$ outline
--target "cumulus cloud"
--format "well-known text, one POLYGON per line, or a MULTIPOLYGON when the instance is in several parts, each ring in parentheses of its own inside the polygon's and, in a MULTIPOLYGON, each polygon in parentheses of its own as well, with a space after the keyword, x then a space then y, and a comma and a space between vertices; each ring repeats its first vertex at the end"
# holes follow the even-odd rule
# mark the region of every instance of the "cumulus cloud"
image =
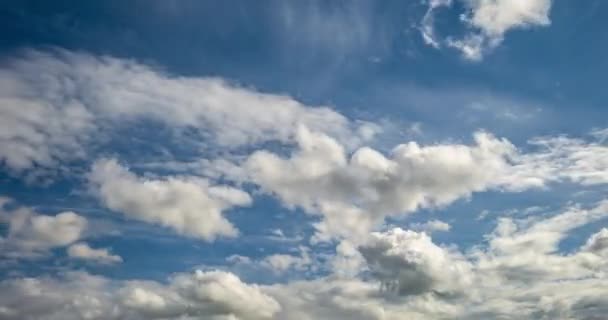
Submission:
POLYGON ((326 107, 308 107, 286 96, 261 93, 229 84, 219 78, 173 76, 134 61, 109 57, 101 57, 62 50, 43 52, 29 50, 20 56, 7 60, 0 68, 0 162, 16 174, 32 168, 54 169, 67 160, 85 157, 87 145, 100 142, 90 138, 105 132, 104 130, 133 119, 152 120, 172 128, 190 128, 226 149, 268 141, 290 142, 293 136, 293 128, 300 124, 325 132, 353 144, 363 138, 357 132, 358 125, 326 107))
POLYGON ((605 310, 606 300, 598 297, 605 296, 607 279, 603 270, 608 263, 605 248, 606 229, 602 229, 590 237, 584 245, 570 253, 560 252, 558 246, 573 230, 608 217, 608 207, 605 201, 586 209, 575 206, 551 216, 517 219, 501 218, 494 231, 486 236, 487 244, 474 247, 470 252, 460 253, 456 248, 437 246, 427 234, 397 228, 372 234, 359 249, 371 274, 382 282, 387 294, 396 292, 397 296, 366 293, 369 306, 375 300, 387 299, 380 307, 382 316, 368 317, 374 319, 398 317, 391 310, 395 298, 411 312, 420 312, 414 319, 456 318, 477 319, 557 318, 562 319, 596 319, 605 310), (425 312, 421 306, 430 307, 425 312))
POLYGON ((121 290, 126 306, 130 309, 150 319, 189 317, 198 317, 228 315, 234 316, 238 319, 269 319, 280 310, 280 305, 271 297, 263 293, 258 286, 244 284, 235 274, 219 271, 197 271, 193 274, 180 274, 173 278, 168 286, 162 286, 157 283, 147 282, 130 282, 121 290))
POLYGON ((106 248, 91 248, 88 244, 84 243, 77 243, 71 245, 67 248, 67 252, 68 256, 72 258, 79 259, 87 261, 91 261, 103 264, 110 264, 122 262, 122 258, 117 255, 111 254, 110 250, 106 248))
POLYGON ((122 213, 129 218, 157 224, 168 227, 181 234, 211 241, 220 236, 233 237, 238 234, 238 230, 223 216, 222 212, 235 206, 246 206, 252 202, 249 194, 241 190, 226 186, 212 186, 207 180, 188 177, 168 177, 156 179, 138 177, 113 159, 103 159, 95 162, 89 175, 89 181, 93 192, 102 202, 109 209, 122 213))
MULTIPOLYGON (((436 209, 487 190, 517 192, 565 181, 587 186, 608 183, 608 153, 601 130, 593 131, 600 141, 555 137, 534 138, 532 150, 524 154, 508 141, 486 132, 475 132, 472 143, 445 142, 423 145, 413 141, 398 145, 387 153, 359 144, 374 135, 375 126, 359 126, 328 108, 309 108, 287 97, 265 94, 227 84, 219 79, 175 77, 132 61, 64 52, 49 54, 31 52, 0 67, 0 125, 0 159, 6 167, 17 172, 39 166, 51 168, 72 157, 79 157, 91 135, 126 119, 146 119, 160 122, 170 127, 193 128, 228 151, 253 152, 237 159, 199 160, 206 177, 139 175, 112 159, 96 160, 87 177, 92 192, 104 206, 129 218, 167 227, 180 234, 207 240, 238 235, 238 230, 224 215, 226 211, 252 203, 250 194, 226 183, 248 183, 277 198, 288 208, 299 208, 319 218, 311 245, 327 240, 337 245, 333 256, 324 252, 330 276, 271 285, 246 284, 231 272, 199 271, 192 274, 177 274, 164 282, 139 280, 115 281, 82 273, 0 280, 0 318, 5 319, 355 319, 526 319, 593 319, 608 312, 606 269, 608 265, 608 230, 600 229, 583 244, 567 253, 559 251, 561 242, 575 229, 608 218, 606 201, 591 209, 576 205, 558 214, 499 219, 494 231, 484 236, 484 242, 468 251, 433 242, 430 232, 449 230, 449 224, 436 220, 411 225, 412 231, 395 228, 378 232, 387 217, 404 215, 422 209, 436 209), (281 150, 262 150, 262 141, 283 141, 281 150)), ((26 208, 8 209, 7 200, 0 200, 0 218, 9 225, 0 245, 10 254, 43 253, 58 247, 66 247, 68 257, 104 263, 121 262, 108 248, 92 248, 81 240, 88 221, 72 211, 47 216, 26 208)), ((477 30, 482 42, 500 38, 512 28, 542 24, 543 14, 521 17, 534 6, 526 3, 517 11, 500 1, 469 1, 471 12, 465 21, 477 30), (476 13, 494 18, 487 21, 476 13)), ((256 264, 279 273, 310 270, 317 263, 315 253, 301 247, 299 254, 275 254, 260 258, 232 257, 234 263, 256 264)), ((431 1, 433 11, 451 1, 431 1)))
POLYGON ((276 196, 289 207, 300 207, 313 214, 321 214, 324 218, 317 226, 319 240, 326 240, 329 235, 358 237, 367 233, 387 216, 404 214, 423 208, 441 207, 473 193, 490 189, 519 190, 541 186, 545 181, 540 177, 521 174, 513 178, 513 165, 510 159, 517 155, 517 149, 506 140, 496 138, 490 134, 482 132, 475 133, 473 145, 445 144, 422 146, 414 142, 398 145, 388 156, 368 147, 359 148, 349 157, 340 143, 329 136, 300 127, 296 139, 299 147, 287 158, 265 151, 258 151, 251 155, 244 165, 252 181, 268 192, 276 196))
POLYGON ((8 230, 5 238, 0 238, 4 253, 9 255, 22 256, 42 254, 53 248, 66 246, 80 239, 87 226, 87 219, 71 211, 61 212, 53 216, 38 214, 31 209, 26 207, 20 207, 11 210, 5 209, 5 205, 10 202, 10 199, 4 198, 0 202, 0 221, 8 223, 8 230))
POLYGON ((607 232, 604 228, 590 236, 586 243, 568 253, 559 252, 558 246, 573 230, 608 217, 608 204, 601 202, 592 208, 570 207, 557 214, 516 219, 501 219, 493 232, 485 236, 487 241, 467 252, 460 252, 456 247, 438 245, 425 233, 397 228, 370 234, 357 249, 345 243, 340 250, 352 254, 353 249, 361 253, 363 265, 371 277, 350 275, 324 277, 269 285, 246 284, 233 274, 221 271, 200 271, 176 274, 165 282, 134 280, 115 281, 82 273, 67 273, 57 277, 19 278, 7 279, 0 282, 0 315, 6 319, 37 319, 43 316, 47 319, 227 319, 395 319, 533 319, 597 319, 607 312, 608 280, 604 271, 608 264, 605 241, 607 232))
POLYGON ((48 277, 7 279, 0 282, 0 317, 7 320, 20 319, 78 320, 82 319, 95 320, 128 319, 132 320, 155 319, 270 319, 280 310, 280 306, 273 298, 262 292, 258 286, 245 284, 235 275, 220 271, 196 272, 192 274, 178 274, 166 284, 150 281, 115 281, 81 272, 70 272, 57 277, 48 277))
POLYGON ((287 253, 276 253, 258 258, 254 258, 238 255, 231 255, 225 259, 236 270, 243 271, 254 274, 266 274, 269 278, 278 279, 283 279, 295 277, 300 278, 303 273, 307 274, 311 271, 318 271, 319 265, 319 261, 309 247, 300 246, 287 253))
POLYGON ((471 265, 457 254, 434 244, 427 234, 395 228, 384 233, 372 233, 370 240, 363 245, 359 249, 373 275, 382 281, 383 287, 390 291, 394 291, 401 295, 413 295, 433 292, 444 295, 454 295, 461 291, 472 283, 471 265))
POLYGON ((550 25, 549 17, 552 1, 548 0, 461 0, 467 11, 462 15, 460 21, 470 30, 461 38, 442 38, 437 35, 434 26, 434 12, 442 7, 450 7, 453 1, 433 0, 428 3, 429 8, 422 20, 420 30, 425 43, 436 48, 444 46, 452 47, 459 50, 465 58, 472 60, 481 60, 484 54, 499 45, 503 40, 506 33, 510 30, 550 25))

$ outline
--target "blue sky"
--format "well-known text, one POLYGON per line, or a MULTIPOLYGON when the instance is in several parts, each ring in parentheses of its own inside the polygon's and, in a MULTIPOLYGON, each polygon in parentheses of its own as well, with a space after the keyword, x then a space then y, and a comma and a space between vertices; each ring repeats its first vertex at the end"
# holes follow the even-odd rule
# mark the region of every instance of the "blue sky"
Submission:
POLYGON ((606 3, 599 1, 527 0, 326 1, 183 1, 5 1, 0 19, 0 319, 596 319, 607 313, 608 207, 605 196, 608 173, 606 91, 602 88, 607 70, 606 3))

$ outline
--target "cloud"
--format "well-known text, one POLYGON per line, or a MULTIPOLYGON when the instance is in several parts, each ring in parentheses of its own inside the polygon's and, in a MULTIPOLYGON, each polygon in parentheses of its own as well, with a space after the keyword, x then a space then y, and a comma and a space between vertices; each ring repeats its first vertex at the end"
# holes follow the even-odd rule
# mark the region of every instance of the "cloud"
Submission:
POLYGON ((461 0, 466 8, 466 12, 462 14, 460 20, 469 30, 462 38, 449 38, 444 39, 437 36, 434 26, 434 17, 435 11, 442 7, 448 7, 452 6, 452 1, 429 1, 429 8, 422 20, 420 30, 425 43, 438 49, 445 45, 459 50, 465 58, 472 60, 481 60, 484 54, 498 46, 503 40, 506 33, 510 30, 550 25, 549 15, 552 4, 552 0, 461 0))
POLYGON ((306 251, 302 251, 302 256, 297 256, 289 254, 275 254, 265 257, 261 262, 262 265, 268 268, 274 272, 280 274, 285 272, 291 269, 300 270, 300 271, 305 270, 306 267, 311 264, 311 260, 306 251))
POLYGON ((602 228, 601 230, 590 237, 587 242, 583 247, 582 250, 594 253, 605 257, 608 256, 608 228, 602 228))
POLYGON ((544 181, 541 177, 519 175, 513 179, 513 166, 510 159, 518 154, 513 145, 504 139, 498 139, 486 132, 477 132, 474 137, 476 143, 470 146, 458 144, 443 144, 423 146, 413 142, 396 146, 388 157, 369 147, 358 148, 349 158, 343 146, 337 141, 321 133, 311 131, 301 126, 296 137, 299 147, 287 158, 265 151, 256 151, 245 162, 244 166, 250 175, 249 179, 267 192, 275 195, 288 207, 300 207, 312 214, 322 214, 323 220, 316 226, 319 231, 319 241, 333 235, 357 237, 366 234, 386 217, 413 212, 421 208, 432 208, 444 206, 474 193, 492 189, 519 190, 541 186, 544 181))
POLYGON ((0 203, 0 221, 8 223, 8 230, 5 238, 0 238, 4 253, 11 256, 24 257, 32 255, 44 254, 52 248, 68 246, 81 238, 87 226, 87 219, 71 211, 61 212, 53 216, 49 215, 41 215, 26 207, 20 207, 10 210, 5 209, 4 205, 11 201, 5 198, 0 203))
POLYGON ((256 274, 263 274, 271 279, 285 279, 295 277, 301 277, 302 273, 310 274, 310 271, 318 271, 319 265, 316 257, 309 247, 301 246, 292 249, 289 253, 278 253, 272 254, 258 258, 254 258, 238 255, 231 255, 225 259, 236 271, 256 274))
POLYGON ((173 278, 168 286, 162 286, 157 283, 145 282, 132 282, 120 290, 128 309, 134 311, 138 314, 149 319, 168 318, 217 316, 222 315, 232 315, 240 319, 269 319, 280 310, 280 306, 274 299, 263 293, 258 286, 245 284, 236 276, 230 273, 219 271, 212 271, 204 272, 199 270, 192 274, 180 274, 173 278))
MULTIPOLYGON (((608 264, 605 247, 606 230, 602 229, 590 236, 586 243, 569 253, 559 252, 558 246, 573 230, 608 217, 608 204, 601 202, 590 208, 573 206, 553 215, 499 220, 495 230, 485 236, 486 241, 467 252, 461 252, 455 247, 437 245, 427 234, 398 228, 370 234, 358 248, 363 258, 362 263, 370 274, 338 275, 267 285, 244 284, 235 274, 222 271, 200 271, 176 274, 166 281, 112 280, 79 272, 33 278, 11 278, 0 281, 0 315, 5 319, 130 319, 283 319, 287 320, 338 319, 466 319, 599 319, 607 310, 608 280, 604 271, 608 264), (386 284, 378 287, 378 281, 386 284)), ((341 251, 353 251, 345 244, 341 251)))
POLYGON ((251 204, 251 199, 248 193, 231 187, 210 185, 207 180, 190 177, 168 177, 156 179, 138 177, 113 159, 103 159, 95 162, 89 175, 89 182, 93 192, 107 208, 121 213, 130 218, 156 224, 170 228, 178 233, 211 241, 220 236, 233 237, 238 234, 238 230, 223 216, 222 212, 236 206, 245 206, 251 204))
POLYGON ((103 264, 110 264, 119 263, 123 261, 121 257, 110 253, 109 249, 105 248, 91 248, 88 244, 84 243, 77 243, 71 245, 67 248, 67 252, 68 256, 72 258, 79 259, 87 261, 91 261, 103 264))
POLYGON ((363 244, 359 249, 373 275, 382 281, 383 287, 390 291, 394 291, 400 295, 415 295, 427 292, 433 292, 444 295, 452 295, 457 293, 472 284, 471 265, 460 256, 434 244, 428 234, 395 228, 384 233, 372 233, 370 240, 363 244))
POLYGON ((423 231, 427 233, 430 233, 438 231, 443 231, 441 232, 449 231, 451 228, 450 224, 447 223, 440 220, 432 220, 422 223, 417 223, 411 224, 410 228, 414 230, 421 231, 423 231))
POLYGON ((270 141, 291 142, 298 123, 322 131, 353 145, 362 139, 357 132, 358 124, 352 123, 342 115, 326 107, 309 107, 287 96, 267 94, 229 84, 222 79, 207 77, 177 77, 131 60, 92 55, 56 49, 50 52, 28 50, 21 55, 8 59, 0 68, 0 162, 16 175, 36 167, 40 174, 59 169, 59 165, 70 160, 85 158, 88 148, 105 140, 91 138, 111 135, 112 129, 133 120, 142 120, 159 123, 175 130, 188 128, 210 143, 228 149, 270 141))
POLYGON ((79 272, 69 272, 56 277, 6 279, 0 282, 0 318, 9 320, 24 319, 74 320, 78 319, 97 320, 126 319, 134 320, 153 319, 250 319, 254 320, 269 319, 280 310, 280 305, 271 297, 263 293, 258 286, 245 284, 235 275, 219 271, 197 271, 191 274, 178 274, 166 284, 150 281, 114 281, 101 277, 79 272))
POLYGON ((547 178, 547 180, 560 181, 568 181, 584 185, 598 185, 608 183, 608 146, 602 143, 601 136, 598 141, 586 141, 582 139, 572 138, 565 136, 558 136, 556 137, 539 137, 530 140, 530 144, 538 148, 537 152, 523 155, 519 161, 521 164, 518 171, 523 172, 534 172, 547 178))
POLYGON ((277 24, 274 31, 278 33, 280 46, 293 46, 292 50, 299 50, 299 60, 323 57, 323 59, 335 59, 341 62, 345 57, 364 54, 383 54, 388 46, 387 37, 381 25, 376 22, 372 13, 374 8, 368 1, 346 4, 330 4, 320 1, 311 1, 306 3, 294 2, 281 2, 276 7, 277 24))
POLYGON ((0 318, 9 320, 28 319, 70 320, 91 319, 118 319, 118 311, 108 289, 109 281, 104 278, 78 272, 72 272, 64 275, 60 278, 49 277, 6 279, 0 282, 0 318))

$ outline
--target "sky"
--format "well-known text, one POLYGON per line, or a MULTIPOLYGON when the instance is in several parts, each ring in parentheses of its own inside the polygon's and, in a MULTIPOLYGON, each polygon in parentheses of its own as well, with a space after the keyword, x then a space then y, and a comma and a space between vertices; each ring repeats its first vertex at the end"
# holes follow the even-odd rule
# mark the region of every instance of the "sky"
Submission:
POLYGON ((605 78, 608 71, 607 1, 523 0, 194 1, 190 0, 27 1, 5 0, 0 8, 0 320, 276 319, 283 320, 332 319, 602 319, 608 312, 608 117, 605 78))

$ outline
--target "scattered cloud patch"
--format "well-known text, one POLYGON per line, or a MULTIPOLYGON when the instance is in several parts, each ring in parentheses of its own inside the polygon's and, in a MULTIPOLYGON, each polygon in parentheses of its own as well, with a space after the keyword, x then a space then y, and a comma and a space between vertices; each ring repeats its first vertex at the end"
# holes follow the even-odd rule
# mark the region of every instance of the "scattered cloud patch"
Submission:
POLYGON ((67 253, 69 257, 86 261, 90 261, 95 262, 102 264, 110 264, 119 263, 123 261, 121 257, 117 255, 112 254, 109 249, 105 248, 91 248, 88 244, 84 243, 77 243, 70 245, 67 249, 67 253))
POLYGON ((222 212, 235 206, 248 206, 252 200, 248 193, 231 187, 210 185, 207 180, 190 177, 170 177, 158 179, 151 179, 137 176, 121 165, 116 160, 108 159, 103 159, 95 162, 89 175, 89 180, 92 191, 107 208, 122 213, 127 217, 168 227, 180 234, 212 241, 218 236, 233 237, 238 235, 238 230, 223 216, 222 212))
POLYGON ((549 17, 552 0, 461 0, 467 11, 461 15, 460 20, 468 29, 467 33, 460 38, 448 37, 444 38, 437 35, 434 24, 434 17, 435 11, 443 7, 450 7, 454 1, 432 0, 427 3, 429 7, 421 22, 420 31, 425 43, 437 49, 445 46, 454 48, 460 51, 464 58, 475 61, 481 60, 485 54, 502 43, 507 32, 511 30, 547 26, 551 23, 549 17))
POLYGON ((55 215, 46 215, 40 214, 27 207, 18 207, 14 209, 5 209, 5 205, 11 202, 9 198, 4 198, 0 203, 0 221, 4 222, 8 224, 8 230, 6 236, 0 239, 0 244, 3 249, 3 253, 10 256, 21 257, 34 256, 47 253, 50 249, 67 246, 79 240, 87 227, 87 219, 71 211, 61 212, 55 215))

